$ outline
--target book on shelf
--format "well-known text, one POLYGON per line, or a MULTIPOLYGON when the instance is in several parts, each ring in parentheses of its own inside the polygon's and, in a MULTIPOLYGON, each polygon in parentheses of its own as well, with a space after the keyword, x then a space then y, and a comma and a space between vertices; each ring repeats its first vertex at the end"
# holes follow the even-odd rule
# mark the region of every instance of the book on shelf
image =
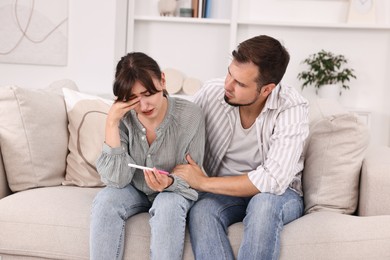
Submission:
POLYGON ((192 0, 193 17, 198 18, 205 18, 205 6, 207 1, 205 0, 192 0))
POLYGON ((211 0, 204 0, 205 3, 204 4, 205 8, 204 6, 204 18, 214 18, 212 17, 211 16, 211 8, 213 1, 211 0))
POLYGON ((199 16, 199 5, 201 1, 202 0, 192 0, 192 1, 193 17, 196 18, 200 17, 199 16))
POLYGON ((208 18, 227 19, 230 17, 232 2, 231 0, 191 0, 191 7, 193 10, 193 17, 200 18, 208 18))

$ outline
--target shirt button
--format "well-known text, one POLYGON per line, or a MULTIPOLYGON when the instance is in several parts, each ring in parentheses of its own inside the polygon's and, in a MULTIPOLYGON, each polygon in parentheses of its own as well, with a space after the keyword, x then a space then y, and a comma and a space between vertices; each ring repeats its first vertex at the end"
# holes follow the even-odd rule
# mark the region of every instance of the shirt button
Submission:
POLYGON ((149 154, 146 156, 149 158, 152 156, 149 154))
POLYGON ((146 129, 144 128, 142 128, 142 132, 146 132, 146 129))
POLYGON ((144 140, 145 140, 145 136, 142 136, 141 139, 144 140))

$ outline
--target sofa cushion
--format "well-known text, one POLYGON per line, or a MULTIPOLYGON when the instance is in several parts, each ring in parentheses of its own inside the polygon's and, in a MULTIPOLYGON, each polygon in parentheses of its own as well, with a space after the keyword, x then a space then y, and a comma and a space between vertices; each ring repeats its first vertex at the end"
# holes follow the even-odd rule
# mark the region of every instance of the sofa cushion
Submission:
POLYGON ((28 190, 10 195, 0 200, 0 255, 7 253, 20 256, 29 256, 50 259, 88 259, 89 245, 89 222, 90 210, 93 198, 99 190, 99 188, 85 188, 62 186, 55 187, 47 187, 28 190))
POLYGON ((69 123, 68 127, 69 131, 69 153, 67 157, 67 163, 65 179, 62 185, 74 185, 86 187, 103 186, 103 182, 100 180, 100 176, 97 172, 95 164, 96 159, 100 155, 105 134, 105 123, 108 111, 113 101, 67 89, 63 90, 67 110, 69 123))
POLYGON ((67 116, 61 88, 70 88, 77 89, 76 85, 71 80, 63 80, 54 83, 45 89, 27 89, 14 86, 8 86, 0 88, 0 139, 1 151, 10 189, 15 192, 42 186, 51 186, 60 185, 64 178, 66 163, 68 137, 67 126, 67 116))
POLYGON ((294 259, 299 260, 319 259, 324 260, 343 260, 390 259, 390 216, 378 216, 366 218, 324 211, 306 215, 290 223, 284 227, 281 236, 281 251, 280 260, 290 260, 294 259))
POLYGON ((8 183, 6 177, 5 169, 4 168, 3 161, 1 153, 1 146, 0 148, 0 199, 10 194, 11 193, 9 189, 8 183))
POLYGON ((311 110, 312 115, 310 125, 310 133, 306 144, 305 161, 305 165, 303 173, 303 184, 305 208, 305 213, 310 213, 323 210, 334 211, 347 214, 353 214, 357 207, 360 170, 369 138, 367 127, 353 114, 337 109, 338 105, 325 102, 312 103, 313 108, 311 110), (328 114, 332 109, 335 114, 328 114))

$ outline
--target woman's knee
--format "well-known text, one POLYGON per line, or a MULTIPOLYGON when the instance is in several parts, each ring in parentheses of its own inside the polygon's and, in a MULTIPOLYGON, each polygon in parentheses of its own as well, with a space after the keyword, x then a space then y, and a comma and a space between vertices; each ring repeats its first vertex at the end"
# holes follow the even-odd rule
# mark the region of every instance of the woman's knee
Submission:
POLYGON ((111 211, 116 208, 117 208, 117 204, 118 202, 116 199, 115 191, 114 188, 106 187, 101 190, 95 197, 93 201, 92 208, 92 216, 96 215, 100 216, 104 215, 108 212, 106 211, 111 211))
POLYGON ((146 197, 142 197, 132 186, 127 186, 127 187, 120 189, 112 187, 106 187, 99 192, 96 196, 93 203, 92 208, 92 215, 96 214, 104 216, 105 215, 119 215, 124 218, 128 216, 142 211, 146 211, 149 207, 149 203, 146 197))
POLYGON ((187 214, 190 207, 192 206, 193 202, 189 200, 178 194, 171 192, 162 192, 157 195, 149 212, 153 216, 157 214, 162 214, 168 218, 184 217, 185 218, 187 214))

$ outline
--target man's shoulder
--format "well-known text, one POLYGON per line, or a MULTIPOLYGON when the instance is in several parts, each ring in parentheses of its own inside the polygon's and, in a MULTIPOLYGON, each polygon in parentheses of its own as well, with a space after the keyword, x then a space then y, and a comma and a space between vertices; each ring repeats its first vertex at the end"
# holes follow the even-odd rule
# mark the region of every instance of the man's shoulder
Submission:
POLYGON ((280 84, 280 88, 279 95, 281 101, 287 105, 291 106, 302 105, 307 106, 308 104, 308 102, 306 98, 302 96, 302 94, 298 92, 298 90, 292 86, 290 85, 284 84, 280 84))
POLYGON ((204 83, 200 92, 200 94, 207 95, 218 95, 222 92, 224 92, 224 78, 216 78, 207 81, 204 83))
POLYGON ((211 104, 219 103, 218 99, 219 100, 223 99, 224 93, 224 79, 222 78, 218 78, 206 81, 205 81, 202 87, 196 94, 194 98, 194 102, 200 105, 203 109, 207 106, 211 104))

